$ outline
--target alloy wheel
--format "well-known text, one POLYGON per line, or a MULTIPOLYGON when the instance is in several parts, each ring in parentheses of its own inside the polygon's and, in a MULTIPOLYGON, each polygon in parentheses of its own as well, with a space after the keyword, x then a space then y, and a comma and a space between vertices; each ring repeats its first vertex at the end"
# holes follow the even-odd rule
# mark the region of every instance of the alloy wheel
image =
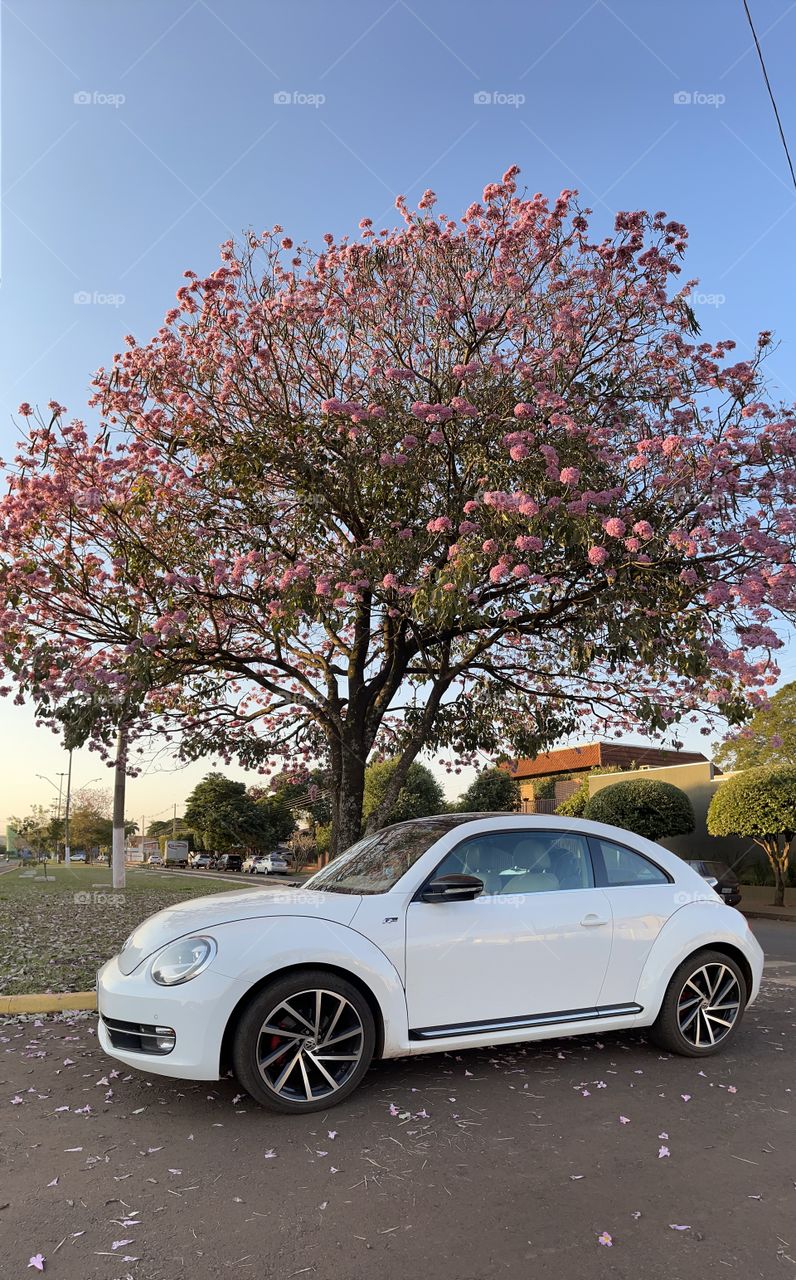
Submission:
POLYGON ((337 992, 321 989, 313 989, 293 994, 273 1008, 259 1030, 256 1045, 257 1068, 267 1087, 279 1097, 292 1102, 315 1102, 334 1095, 347 1083, 361 1061, 364 1048, 364 1030, 359 1013, 347 999, 337 992))
POLYGON ((695 970, 683 985, 677 1003, 677 1021, 681 1036, 697 1049, 708 1049, 718 1044, 729 1034, 738 1018, 742 1007, 742 992, 737 976, 727 965, 712 961, 695 970))

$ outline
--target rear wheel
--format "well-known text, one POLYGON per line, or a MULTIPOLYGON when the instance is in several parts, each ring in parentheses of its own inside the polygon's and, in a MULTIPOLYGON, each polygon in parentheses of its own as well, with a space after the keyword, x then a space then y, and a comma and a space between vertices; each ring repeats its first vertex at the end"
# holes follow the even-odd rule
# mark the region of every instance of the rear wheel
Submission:
POLYGON ((696 954, 681 964, 670 981, 658 1017, 651 1030, 651 1036, 660 1047, 685 1056, 707 1056, 724 1047, 734 1036, 740 1023, 748 997, 745 979, 739 966, 733 959, 718 951, 704 951, 696 954))
POLYGON ((269 985, 252 1000, 238 1024, 233 1047, 233 1066, 238 1081, 254 1099, 270 1109, 286 1113, 312 1112, 334 1106, 354 1091, 370 1065, 375 1047, 375 1023, 369 1005, 357 988, 341 977, 324 970, 310 970, 290 975, 269 985))

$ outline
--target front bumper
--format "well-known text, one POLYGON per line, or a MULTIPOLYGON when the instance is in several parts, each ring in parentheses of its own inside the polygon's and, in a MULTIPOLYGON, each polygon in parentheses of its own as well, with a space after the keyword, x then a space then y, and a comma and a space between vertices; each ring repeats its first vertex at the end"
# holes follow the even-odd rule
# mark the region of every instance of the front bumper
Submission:
POLYGON ((188 982, 172 988, 159 987, 149 976, 149 963, 145 962, 130 975, 122 975, 115 956, 97 974, 97 994, 99 1018, 98 1039, 104 1052, 129 1066, 151 1073, 195 1080, 215 1080, 219 1078, 221 1044, 228 1017, 235 1000, 232 981, 209 968, 188 982), (146 1028, 163 1027, 173 1029, 175 1036, 174 1048, 168 1053, 156 1053, 120 1046, 120 1042, 135 1043, 139 1037, 114 1035, 114 1045, 105 1017, 111 1022, 146 1028))

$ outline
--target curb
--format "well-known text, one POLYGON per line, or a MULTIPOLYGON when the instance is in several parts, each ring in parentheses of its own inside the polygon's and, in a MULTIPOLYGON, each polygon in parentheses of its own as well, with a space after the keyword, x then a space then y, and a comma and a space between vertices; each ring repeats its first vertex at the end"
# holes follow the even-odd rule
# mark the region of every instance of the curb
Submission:
POLYGON ((0 996, 0 1014, 11 1015, 27 1013, 41 1013, 48 1012, 93 1010, 97 1008, 96 991, 84 992, 45 994, 22 994, 7 996, 0 996))
POLYGON ((796 913, 787 910, 773 909, 768 911, 751 909, 740 912, 748 919, 770 920, 793 923, 796 922, 796 913))

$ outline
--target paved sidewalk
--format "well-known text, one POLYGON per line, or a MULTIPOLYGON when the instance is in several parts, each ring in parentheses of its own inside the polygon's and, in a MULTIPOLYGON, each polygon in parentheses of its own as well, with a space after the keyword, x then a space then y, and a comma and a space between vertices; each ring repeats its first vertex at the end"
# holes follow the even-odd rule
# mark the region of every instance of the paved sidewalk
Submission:
POLYGON ((772 886, 757 886, 741 885, 742 899, 739 909, 747 918, 753 918, 790 921, 796 922, 796 889, 792 888, 787 889, 785 894, 786 904, 784 908, 772 906, 774 891, 772 886))

